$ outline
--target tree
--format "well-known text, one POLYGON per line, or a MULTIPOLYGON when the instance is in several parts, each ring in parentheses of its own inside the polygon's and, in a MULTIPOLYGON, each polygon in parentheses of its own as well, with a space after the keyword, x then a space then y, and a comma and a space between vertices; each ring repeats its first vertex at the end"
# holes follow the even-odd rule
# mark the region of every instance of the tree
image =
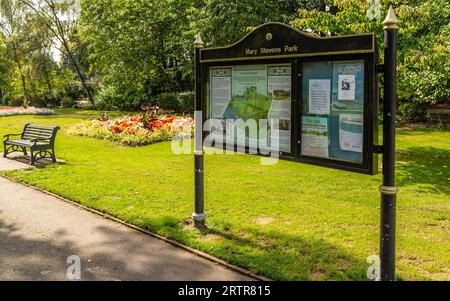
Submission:
POLYGON ((20 79, 23 97, 23 105, 28 107, 29 99, 26 78, 23 68, 25 54, 21 43, 25 41, 23 33, 24 33, 23 27, 26 16, 26 11, 20 1, 16 0, 0 0, 0 29, 5 39, 5 44, 13 61, 15 62, 20 79))
POLYGON ((42 22, 49 30, 52 34, 51 38, 55 38, 60 44, 60 49, 69 60, 76 72, 88 99, 93 103, 93 97, 92 92, 87 82, 86 75, 71 47, 70 38, 77 24, 77 13, 79 1, 71 0, 44 0, 40 1, 26 0, 20 0, 23 4, 31 9, 39 17, 42 22))
POLYGON ((382 2, 378 10, 383 14, 371 19, 367 13, 372 8, 371 3, 364 0, 347 1, 343 0, 334 0, 328 11, 300 10, 298 18, 292 21, 292 25, 300 29, 319 36, 331 36, 364 32, 375 32, 381 57, 383 46, 383 27, 381 23, 389 5, 396 7, 396 12, 401 22, 399 31, 398 50, 398 95, 400 112, 406 120, 416 120, 424 118, 423 111, 426 106, 440 102, 450 102, 450 96, 450 34, 450 2, 446 0, 396 0, 382 2))
POLYGON ((201 32, 207 44, 217 46, 222 46, 230 44, 240 39, 250 30, 257 26, 267 22, 277 22, 288 23, 296 18, 298 9, 325 11, 326 0, 280 0, 276 1, 270 0, 232 0, 228 1, 216 0, 203 0, 196 3, 190 11, 191 23, 191 28, 197 32, 201 32))
MULTIPOLYGON (((3 100, 4 92, 6 86, 7 88, 7 79, 8 75, 9 63, 6 57, 6 50, 2 36, 0 34, 0 100, 2 100, 3 100)), ((2 105, 2 101, 0 103, 2 105)))
POLYGON ((185 13, 191 6, 194 1, 178 0, 162 0, 158 1, 138 0, 85 0, 83 5, 78 37, 88 45, 89 62, 97 77, 101 82, 97 102, 102 103, 107 102, 112 106, 124 109, 139 108, 142 103, 152 102, 152 97, 162 92, 178 91, 182 85, 184 75, 189 74, 186 70, 192 69, 192 52, 193 36, 188 44, 184 33, 189 24, 185 13))

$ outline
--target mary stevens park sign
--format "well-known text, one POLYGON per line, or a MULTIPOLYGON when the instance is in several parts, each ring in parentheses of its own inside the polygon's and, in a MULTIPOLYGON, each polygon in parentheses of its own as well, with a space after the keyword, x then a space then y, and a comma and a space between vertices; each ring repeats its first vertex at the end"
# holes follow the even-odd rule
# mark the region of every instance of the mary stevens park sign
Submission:
POLYGON ((236 44, 223 48, 203 49, 200 54, 202 111, 204 120, 208 121, 204 126, 205 145, 263 155, 278 156, 283 159, 315 164, 370 174, 378 173, 377 157, 374 153, 374 146, 377 141, 377 95, 375 38, 372 34, 320 39, 306 35, 283 24, 271 23, 259 27, 236 44))
POLYGON ((333 37, 317 38, 280 23, 268 23, 260 26, 236 43, 227 47, 204 48, 199 35, 196 42, 196 99, 195 156, 195 212, 193 216, 196 226, 201 227, 205 226, 204 199, 204 145, 207 152, 243 152, 261 156, 264 165, 281 159, 372 175, 378 174, 378 153, 383 153, 383 166, 384 182, 380 189, 382 193, 381 220, 381 279, 394 281, 395 245, 395 200, 396 190, 394 178, 395 82, 396 31, 398 22, 392 8, 385 21, 385 65, 378 65, 376 42, 374 33, 333 37), (384 73, 384 146, 378 145, 378 73, 384 73))

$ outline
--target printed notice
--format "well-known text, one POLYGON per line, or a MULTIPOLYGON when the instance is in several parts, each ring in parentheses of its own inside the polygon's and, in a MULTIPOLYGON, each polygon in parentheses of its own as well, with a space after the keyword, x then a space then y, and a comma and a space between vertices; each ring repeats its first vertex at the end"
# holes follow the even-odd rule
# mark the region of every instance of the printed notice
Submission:
POLYGON ((222 119, 227 107, 231 100, 231 68, 225 68, 223 69, 213 69, 211 79, 211 97, 212 101, 211 106, 211 117, 222 119))
POLYGON ((355 75, 339 75, 338 90, 338 100, 352 100, 354 101, 356 97, 355 90, 356 92, 356 84, 355 75))
POLYGON ((340 146, 341 150, 362 153, 363 149, 363 115, 359 114, 340 114, 339 131, 340 146))
POLYGON ((328 127, 328 118, 316 117, 310 117, 302 116, 302 136, 301 147, 302 155, 307 156, 329 158, 329 150, 328 127))
POLYGON ((309 80, 309 113, 311 114, 326 115, 330 114, 331 82, 330 80, 309 80))
POLYGON ((272 97, 272 101, 268 116, 271 130, 269 135, 272 149, 285 152, 291 152, 291 72, 291 66, 286 65, 284 66, 274 66, 268 67, 268 92, 272 97), (279 143, 274 143, 275 140, 279 143))

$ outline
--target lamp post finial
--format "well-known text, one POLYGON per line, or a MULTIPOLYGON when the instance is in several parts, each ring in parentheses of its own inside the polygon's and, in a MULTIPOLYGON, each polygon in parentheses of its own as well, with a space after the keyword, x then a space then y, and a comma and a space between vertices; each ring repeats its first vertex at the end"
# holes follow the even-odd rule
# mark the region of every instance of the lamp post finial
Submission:
POLYGON ((396 16, 394 8, 391 5, 388 11, 388 12, 388 13, 385 19, 382 24, 384 25, 384 30, 389 29, 397 29, 399 28, 399 24, 400 22, 396 16))
POLYGON ((195 48, 203 48, 204 43, 203 43, 200 33, 198 33, 195 37, 196 39, 194 43, 195 48))

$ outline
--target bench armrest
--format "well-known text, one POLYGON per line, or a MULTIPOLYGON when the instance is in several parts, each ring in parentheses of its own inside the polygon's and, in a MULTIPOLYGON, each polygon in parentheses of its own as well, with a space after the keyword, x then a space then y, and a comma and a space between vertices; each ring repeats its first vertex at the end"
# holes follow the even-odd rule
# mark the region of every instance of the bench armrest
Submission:
POLYGON ((21 133, 19 134, 7 134, 3 136, 5 139, 6 140, 8 140, 10 136, 20 136, 23 134, 21 133))

